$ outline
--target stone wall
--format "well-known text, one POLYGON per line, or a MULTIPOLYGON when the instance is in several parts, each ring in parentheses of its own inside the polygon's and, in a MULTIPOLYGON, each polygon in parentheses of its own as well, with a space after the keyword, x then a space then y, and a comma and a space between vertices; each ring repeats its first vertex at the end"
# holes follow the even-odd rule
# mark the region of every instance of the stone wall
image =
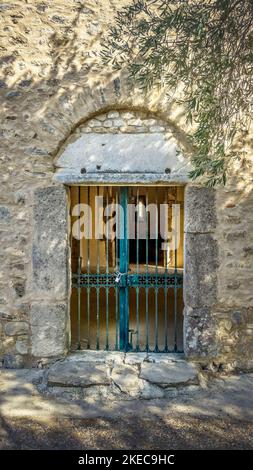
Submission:
POLYGON ((90 132, 102 133, 106 132, 115 134, 116 133, 153 133, 171 131, 163 120, 158 120, 154 117, 150 117, 149 113, 132 111, 133 112, 128 111, 114 110, 97 116, 78 128, 79 133, 92 133, 90 132))
MULTIPOLYGON (((0 240, 0 332, 1 336, 0 357, 6 367, 22 366, 47 361, 66 354, 68 347, 68 307, 69 285, 67 264, 68 260, 68 238, 66 193, 63 187, 53 181, 55 159, 65 144, 79 132, 98 132, 102 122, 104 127, 108 125, 109 132, 128 132, 133 126, 137 134, 143 126, 151 133, 157 127, 168 127, 185 155, 192 150, 186 136, 187 130, 182 109, 167 101, 164 92, 153 91, 144 96, 140 91, 129 87, 124 72, 113 74, 99 63, 98 56, 101 38, 112 18, 115 9, 127 4, 128 0, 62 1, 16 0, 0 4, 1 52, 0 64, 1 132, 0 240), (54 205, 50 201, 59 206, 59 225, 63 244, 56 247, 59 255, 58 265, 52 267, 50 253, 54 246, 55 236, 53 229, 45 230, 51 223, 54 205), (41 277, 40 264, 45 262, 52 275, 47 279, 41 277), (48 317, 54 319, 55 328, 46 328, 48 317), (62 348, 51 349, 58 337, 62 348), (39 218, 43 203, 46 209, 39 218), (37 225, 37 216, 41 224, 37 225)), ((237 144, 246 156, 241 164, 232 168, 227 188, 212 193, 216 213, 208 227, 199 229, 198 219, 187 228, 188 249, 192 252, 191 239, 199 240, 195 266, 191 268, 199 271, 199 283, 195 286, 200 295, 188 302, 187 350, 188 356, 206 363, 227 364, 231 367, 251 368, 253 363, 253 247, 252 138, 237 144), (205 285, 213 286, 208 295, 214 295, 211 304, 201 303, 201 299, 206 298, 205 285), (210 265, 210 277, 201 278, 202 263, 210 265), (205 246, 211 258, 206 257, 205 246)), ((193 201, 205 202, 208 195, 195 199, 192 192, 193 201)))
POLYGON ((220 263, 218 275, 218 301, 213 314, 218 324, 217 334, 218 354, 226 360, 231 359, 231 363, 235 366, 239 364, 243 367, 253 368, 253 230, 252 209, 253 205, 252 176, 252 164, 232 182, 223 190, 217 192, 218 221, 217 226, 217 239, 219 243, 219 253, 220 263))

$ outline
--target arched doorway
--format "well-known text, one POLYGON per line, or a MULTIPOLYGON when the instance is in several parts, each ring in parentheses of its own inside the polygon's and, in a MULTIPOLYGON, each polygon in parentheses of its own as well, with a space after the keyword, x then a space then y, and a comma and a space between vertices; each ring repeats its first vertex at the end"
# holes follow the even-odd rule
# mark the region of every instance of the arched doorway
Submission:
MULTIPOLYGON (((72 293, 71 297, 72 347, 79 349, 119 349, 139 351, 174 352, 183 350, 183 252, 184 186, 187 180, 188 165, 179 150, 170 128, 166 123, 146 113, 114 110, 91 119, 79 128, 76 138, 72 137, 57 161, 56 179, 70 185, 72 223, 77 227, 78 222, 80 235, 83 239, 79 242, 72 235, 72 293), (95 211, 96 201, 103 198, 102 206, 103 218, 106 214, 106 207, 121 203, 121 209, 114 219, 114 230, 109 227, 109 241, 106 233, 96 240, 97 215, 95 211), (161 236, 162 212, 167 205, 167 214, 164 218, 170 232, 170 238, 175 238, 173 223, 179 226, 176 250, 164 246, 176 241, 161 236), (179 206, 178 221, 172 220, 175 205, 179 206), (122 232, 123 218, 125 225, 124 233, 111 239, 112 232, 122 232), (90 240, 87 232, 88 218, 92 219, 90 240), (129 238, 128 227, 134 221, 136 227, 129 238), (86 214, 86 209, 77 209, 79 205, 89 206, 90 212, 86 214), (150 206, 155 212, 152 226, 150 206), (129 206, 134 206, 133 214, 129 214, 129 206)), ((113 206, 108 218, 113 218, 113 206)))

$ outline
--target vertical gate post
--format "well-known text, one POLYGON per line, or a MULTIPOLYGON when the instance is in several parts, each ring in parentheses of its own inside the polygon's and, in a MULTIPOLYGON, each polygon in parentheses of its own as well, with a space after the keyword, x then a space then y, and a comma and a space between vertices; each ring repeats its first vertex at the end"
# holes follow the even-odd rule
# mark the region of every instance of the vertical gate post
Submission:
MULTIPOLYGON (((120 190, 120 203, 123 210, 124 211, 120 211, 121 216, 120 221, 120 247, 119 251, 120 257, 120 262, 119 267, 122 274, 128 273, 128 216, 127 212, 128 198, 128 188, 122 187, 120 190)), ((127 286, 124 285, 125 283, 126 276, 123 276, 123 285, 119 289, 120 318, 120 350, 127 350, 128 341, 129 319, 128 290, 127 286)))
POLYGON ((33 209, 34 225, 34 233, 32 251, 32 286, 33 300, 30 305, 31 351, 33 357, 40 358, 65 356, 69 347, 70 331, 68 305, 69 299, 69 257, 68 204, 67 190, 62 186, 51 186, 36 189, 34 193, 33 209))
POLYGON ((217 353, 216 330, 215 317, 212 312, 217 300, 217 274, 219 265, 218 246, 215 233, 217 224, 216 207, 216 191, 212 188, 197 186, 192 186, 186 187, 185 202, 185 262, 184 285, 184 352, 188 358, 211 357, 215 357, 217 353))

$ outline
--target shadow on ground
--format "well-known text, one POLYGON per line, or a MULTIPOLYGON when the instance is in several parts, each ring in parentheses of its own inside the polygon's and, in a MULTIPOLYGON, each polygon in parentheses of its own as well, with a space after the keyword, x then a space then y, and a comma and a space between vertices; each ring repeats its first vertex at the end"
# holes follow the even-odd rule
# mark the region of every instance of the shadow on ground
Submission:
POLYGON ((109 400, 99 401, 91 400, 75 401, 40 395, 37 386, 43 376, 43 371, 35 370, 1 370, 0 375, 0 420, 0 449, 9 449, 138 449, 253 449, 253 374, 245 374, 219 379, 206 389, 185 390, 182 394, 169 399, 118 401, 113 402, 109 400))
POLYGON ((140 418, 132 418, 106 419, 102 418, 86 419, 73 419, 69 418, 44 421, 24 418, 2 418, 1 443, 2 449, 117 449, 153 449, 253 449, 253 423, 243 423, 243 426, 229 418, 208 418, 178 415, 171 417, 150 419, 140 418))

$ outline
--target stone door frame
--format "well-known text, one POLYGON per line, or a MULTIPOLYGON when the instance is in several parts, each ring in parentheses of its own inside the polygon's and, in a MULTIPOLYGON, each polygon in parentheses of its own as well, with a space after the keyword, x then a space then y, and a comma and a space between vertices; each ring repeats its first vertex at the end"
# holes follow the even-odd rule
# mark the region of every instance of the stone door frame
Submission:
MULTIPOLYGON (((71 257, 69 241, 70 225, 68 187, 60 184, 35 190, 34 196, 34 236, 32 250, 32 287, 36 300, 30 304, 31 345, 32 355, 35 361, 42 358, 48 360, 63 357, 69 352, 70 344, 70 303, 71 281, 71 257)), ((186 357, 199 359, 215 355, 215 327, 211 309, 217 300, 218 245, 215 237, 216 223, 215 189, 187 184, 185 192, 184 289, 184 352, 186 357)))

